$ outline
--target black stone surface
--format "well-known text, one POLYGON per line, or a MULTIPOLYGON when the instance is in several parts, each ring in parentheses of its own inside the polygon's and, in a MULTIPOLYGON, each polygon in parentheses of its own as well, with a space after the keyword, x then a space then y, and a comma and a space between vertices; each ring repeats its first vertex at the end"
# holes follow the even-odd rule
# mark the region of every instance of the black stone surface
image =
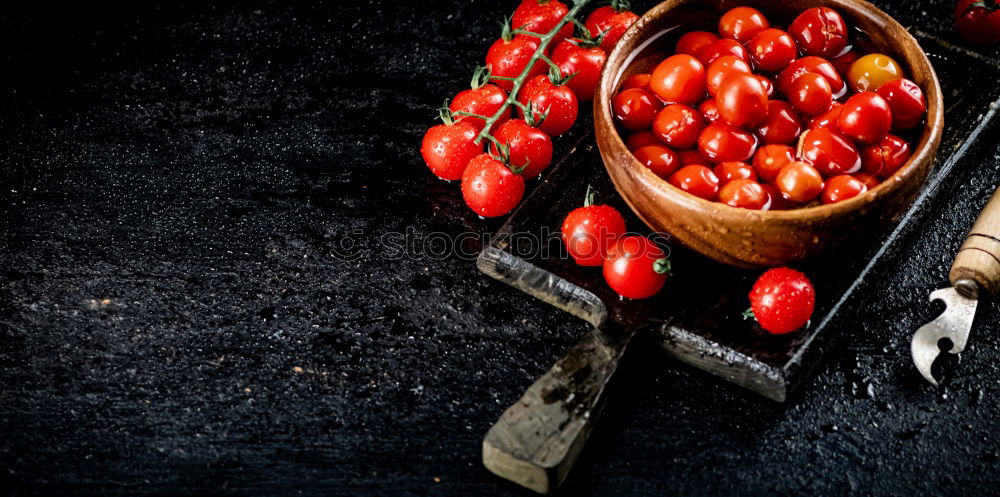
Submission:
MULTIPOLYGON (((19 5, 0 21, 5 78, 0 103, 0 385, 0 488, 10 495, 278 494, 283 495, 523 495, 523 491, 490 476, 480 465, 480 438, 508 404, 586 330, 586 325, 478 273, 470 257, 395 256, 383 233, 410 229, 418 240, 431 233, 488 232, 497 226, 466 214, 456 186, 432 179, 415 151, 439 101, 459 90, 497 32, 495 23, 515 2, 426 2, 415 3, 143 3, 126 7, 19 5)), ((986 198, 1000 182, 1000 149, 995 125, 975 144, 969 177, 856 305, 860 317, 844 324, 845 342, 786 405, 778 405, 666 360, 654 347, 638 347, 627 360, 622 384, 564 491, 568 495, 873 495, 992 494, 1000 481, 1000 388, 1000 307, 982 304, 969 346, 942 390, 921 381, 909 361, 908 336, 941 309, 925 302, 929 291, 943 284, 951 258, 986 198)), ((958 43, 950 22, 952 2, 876 2, 907 25, 958 43)), ((970 81, 972 91, 996 81, 970 81)), ((978 51, 995 60, 996 47, 978 51)))

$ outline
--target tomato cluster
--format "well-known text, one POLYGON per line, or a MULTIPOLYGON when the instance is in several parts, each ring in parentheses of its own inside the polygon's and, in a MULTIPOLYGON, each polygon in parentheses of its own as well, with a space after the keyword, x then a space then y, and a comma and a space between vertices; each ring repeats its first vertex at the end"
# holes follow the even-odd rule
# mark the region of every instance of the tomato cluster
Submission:
POLYGON ((691 30, 678 38, 673 53, 649 72, 628 77, 611 101, 613 115, 626 136, 625 142, 637 160, 665 181, 693 195, 739 208, 773 210, 839 202, 863 194, 891 176, 905 164, 911 153, 910 144, 895 133, 916 127, 923 121, 926 105, 922 89, 906 77, 902 66, 891 57, 880 53, 862 53, 850 44, 848 25, 837 11, 823 6, 802 11, 784 30, 773 26, 765 15, 752 7, 735 7, 720 16, 717 33, 691 30))
POLYGON ((522 0, 487 53, 484 66, 476 69, 471 88, 459 93, 440 110, 443 124, 432 127, 424 134, 421 150, 425 163, 434 174, 444 180, 461 180, 461 190, 467 205, 482 217, 504 216, 518 205, 525 191, 525 180, 538 177, 550 165, 553 155, 553 138, 566 133, 578 118, 580 101, 592 101, 607 53, 638 17, 627 9, 627 4, 620 0, 594 10, 582 26, 579 36, 574 37, 572 14, 585 2, 577 2, 572 10, 559 0, 522 0))

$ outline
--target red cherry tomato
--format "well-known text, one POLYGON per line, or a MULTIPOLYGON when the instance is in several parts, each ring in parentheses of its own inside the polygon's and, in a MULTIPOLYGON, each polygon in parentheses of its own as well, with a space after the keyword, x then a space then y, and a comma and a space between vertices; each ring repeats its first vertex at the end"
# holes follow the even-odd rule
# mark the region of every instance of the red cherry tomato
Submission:
POLYGON ((847 26, 840 14, 831 8, 823 7, 814 7, 807 10, 798 15, 789 27, 789 32, 795 39, 800 49, 804 54, 828 58, 833 57, 841 53, 848 43, 848 35, 847 26))
POLYGON ((924 95, 919 86, 911 80, 905 79, 896 79, 883 84, 876 92, 888 103, 892 116, 892 128, 897 129, 908 129, 916 126, 922 121, 926 108, 924 95))
POLYGON ((791 206, 782 196, 779 190, 775 185, 768 183, 764 183, 760 185, 770 197, 770 203, 767 210, 785 210, 791 206))
POLYGON ((666 281, 669 271, 669 264, 663 251, 647 238, 633 235, 622 237, 610 250, 603 267, 603 275, 610 288, 623 297, 633 299, 642 299, 650 297, 658 293, 666 281))
POLYGON ((830 108, 830 109, 812 118, 809 122, 809 128, 832 128, 836 130, 837 123, 842 109, 842 104, 834 101, 830 108))
POLYGON ((817 115, 829 109, 833 101, 833 93, 830 85, 826 78, 816 73, 805 73, 796 78, 789 88, 788 97, 790 103, 799 111, 807 115, 817 115))
POLYGON ((519 175, 512 172, 508 166, 488 154, 482 154, 472 158, 462 176, 461 189, 466 203, 474 212, 484 217, 495 217, 507 214, 517 206, 523 196, 525 188, 524 179, 519 175))
POLYGON ((757 134, 763 144, 788 144, 793 143, 803 129, 800 115, 791 105, 786 102, 778 100, 769 100, 764 120, 758 125, 757 134))
POLYGON ((990 44, 1000 42, 1000 1, 996 0, 992 1, 988 0, 959 0, 956 6, 954 20, 955 24, 963 38, 972 43, 979 44, 990 44))
POLYGON ((589 101, 593 99, 601 72, 606 59, 605 51, 601 47, 583 48, 581 40, 574 38, 561 41, 552 52, 551 59, 560 69, 561 75, 565 77, 571 74, 576 74, 566 82, 566 86, 572 90, 581 101, 589 101))
POLYGON ((704 31, 691 31, 682 35, 678 40, 675 46, 675 53, 681 54, 685 54, 697 57, 701 50, 710 44, 720 39, 715 33, 704 31))
MULTIPOLYGON (((519 35, 507 40, 501 38, 495 41, 488 51, 485 59, 486 65, 490 70, 491 76, 498 77, 513 78, 518 77, 533 56, 538 45, 538 39, 530 36, 519 35)), ((548 67, 544 61, 538 60, 532 67, 529 78, 546 73, 548 67)), ((494 79, 490 81, 509 93, 513 87, 513 82, 505 79, 494 79)))
POLYGON ((677 171, 669 178, 669 182, 676 187, 686 192, 701 198, 708 200, 714 199, 719 189, 720 180, 711 169, 703 165, 691 165, 683 167, 677 171))
POLYGON ((688 55, 681 54, 668 57, 655 68, 651 75, 650 86, 654 93, 667 103, 679 103, 689 105, 694 105, 701 101, 704 96, 706 88, 706 76, 704 67, 697 59, 688 55))
POLYGON ((834 66, 839 74, 844 75, 846 74, 848 69, 861 55, 855 50, 849 50, 829 60, 834 66))
POLYGON ((680 159, 676 153, 671 149, 662 145, 648 145, 636 149, 633 154, 639 162, 646 166, 655 174, 663 179, 667 179, 675 171, 680 167, 680 159))
POLYGON ((647 145, 664 145, 653 132, 649 130, 643 130, 632 134, 626 139, 625 143, 628 149, 633 152, 637 149, 647 145))
POLYGON ((687 149, 683 150, 677 151, 678 156, 683 166, 696 165, 707 165, 709 162, 700 153, 697 149, 687 149))
POLYGON ((765 89, 766 93, 769 98, 773 95, 774 91, 774 85, 773 81, 766 77, 759 75, 754 75, 765 89))
POLYGON ((780 170, 786 165, 794 161, 795 152, 793 148, 787 145, 774 144, 760 147, 755 154, 752 162, 753 167, 757 174, 762 180, 770 182, 776 178, 780 170))
POLYGON ((627 78, 622 84, 621 90, 624 90, 634 88, 639 88, 647 90, 650 90, 649 83, 651 75, 648 73, 638 73, 627 78))
POLYGON ((768 102, 767 92, 755 76, 744 74, 733 74, 724 81, 719 88, 716 98, 720 118, 731 125, 739 127, 747 127, 755 125, 766 118, 768 102))
POLYGON ((604 36, 600 46, 605 52, 610 53, 614 47, 628 29, 639 17, 634 13, 626 9, 617 10, 614 6, 602 6, 594 10, 587 18, 584 24, 591 36, 595 38, 603 32, 604 36))
MULTIPOLYGON (((511 27, 540 34, 546 34, 551 31, 568 12, 568 6, 557 0, 522 0, 521 4, 514 11, 511 20, 511 27)), ((566 23, 560 30, 554 41, 557 43, 563 39, 573 36, 573 27, 572 23, 566 23)))
POLYGON ((823 178, 815 168, 803 161, 794 161, 782 167, 775 179, 775 184, 785 199, 793 203, 804 204, 814 200, 823 192, 824 183, 823 178))
MULTIPOLYGON (((479 87, 465 90, 457 94, 453 99, 449 107, 450 111, 455 114, 456 120, 469 123, 479 131, 484 127, 485 121, 481 118, 470 116, 463 116, 457 113, 463 112, 485 116, 493 116, 503 105, 507 97, 506 91, 497 86, 490 83, 479 87)), ((511 116, 508 109, 504 114, 493 126, 494 130, 511 116)))
POLYGON ((877 186, 881 183, 879 179, 874 175, 869 173, 863 172, 859 172, 852 175, 855 178, 860 181, 865 185, 867 190, 871 190, 877 186))
POLYGON ((778 89, 787 95, 791 88, 793 82, 800 76, 807 73, 815 73, 824 77, 830 85, 834 98, 838 98, 846 92, 846 85, 844 81, 833 64, 825 59, 813 56, 806 56, 793 61, 778 75, 778 89))
POLYGON ((449 124, 443 124, 432 127, 425 134, 422 141, 421 150, 422 157, 430 170, 438 177, 445 180, 456 180, 461 179, 468 163, 483 151, 483 146, 474 142, 478 132, 474 126, 463 121, 459 121, 449 124))
POLYGON ((796 156, 815 167, 822 174, 828 176, 840 174, 851 174, 861 170, 861 162, 859 152, 850 141, 839 134, 827 128, 809 129, 800 136, 796 156))
POLYGON ((718 58, 707 66, 706 75, 706 86, 708 91, 712 96, 716 96, 719 87, 725 79, 734 74, 752 74, 749 64, 742 59, 732 55, 725 55, 718 58))
POLYGON ((773 334, 783 334, 795 331, 807 325, 815 307, 815 291, 807 276, 797 271, 783 267, 768 270, 760 276, 749 293, 749 298, 754 316, 763 329, 773 334))
POLYGON ((704 126, 701 115, 694 109, 688 106, 679 104, 671 104, 663 108, 656 116, 652 126, 653 131, 661 141, 676 149, 685 149, 695 146, 704 126))
POLYGON ((606 205, 591 205, 589 203, 568 213, 561 226, 562 238, 568 252, 579 266, 602 266, 610 249, 627 231, 625 221, 621 214, 613 207, 606 205))
POLYGON ((699 106, 698 109, 705 122, 712 123, 719 119, 719 115, 718 111, 717 102, 714 98, 704 100, 699 106))
POLYGON ((575 93, 566 86, 553 84, 547 75, 541 75, 528 80, 523 86, 518 95, 518 101, 525 105, 530 104, 533 110, 534 119, 541 122, 539 128, 551 136, 558 136, 569 130, 576 121, 578 113, 578 101, 575 93))
POLYGON ((746 161, 752 157, 757 144, 754 136, 747 132, 722 122, 716 122, 707 126, 699 136, 698 145, 699 150, 704 157, 714 163, 730 161, 746 161))
POLYGON ((867 173, 875 175, 883 180, 890 177, 904 165, 912 154, 909 144, 897 135, 887 134, 879 143, 866 147, 862 151, 862 170, 867 173))
POLYGON ((709 65, 716 59, 724 55, 733 55, 738 57, 749 63, 749 57, 745 48, 738 42, 732 39, 724 38, 715 41, 701 48, 697 55, 698 60, 705 66, 709 65))
POLYGON ((737 179, 724 184, 718 194, 719 201, 729 206, 754 210, 765 210, 769 208, 771 200, 770 196, 760 183, 750 179, 737 179))
POLYGON ((724 38, 730 38, 742 43, 746 43, 758 33, 770 27, 770 24, 764 15, 759 11, 751 7, 735 7, 722 15, 719 22, 718 28, 720 36, 724 38))
POLYGON ((823 204, 832 204, 852 198, 867 192, 867 187, 864 182, 850 175, 837 175, 828 179, 822 193, 821 198, 823 204))
POLYGON ((722 186, 734 180, 741 179, 746 179, 757 180, 758 176, 752 167, 744 162, 731 161, 727 162, 723 162, 715 166, 714 171, 722 186))
POLYGON ((881 140, 890 130, 892 122, 892 115, 887 102, 875 92, 861 92, 850 97, 843 105, 837 121, 837 127, 845 135, 863 144, 872 144, 881 140))
POLYGON ((785 68, 797 56, 797 50, 795 42, 789 34, 779 29, 769 28, 759 32, 746 44, 751 58, 757 68, 767 72, 776 72, 785 68))
POLYGON ((624 128, 634 131, 638 130, 649 129, 663 105, 657 97, 647 90, 636 88, 632 88, 621 92, 612 99, 612 112, 615 118, 624 128))
MULTIPOLYGON (((524 121, 520 119, 506 121, 494 134, 494 138, 501 143, 509 146, 510 164, 516 168, 524 168, 520 173, 522 177, 529 179, 537 177, 550 165, 553 152, 553 146, 551 138, 541 130, 531 127, 524 121)), ((496 145, 491 143, 490 149, 494 156, 498 154, 496 145)))

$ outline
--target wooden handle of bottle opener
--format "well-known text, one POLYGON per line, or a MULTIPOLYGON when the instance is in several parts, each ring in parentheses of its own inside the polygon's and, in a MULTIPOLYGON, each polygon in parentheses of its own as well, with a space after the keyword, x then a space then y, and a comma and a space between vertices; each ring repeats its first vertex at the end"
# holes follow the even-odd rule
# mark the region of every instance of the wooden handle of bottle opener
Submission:
POLYGON ((950 270, 949 279, 959 293, 970 298, 979 298, 980 288, 995 296, 1000 290, 1000 189, 998 189, 984 208, 959 251, 950 270))

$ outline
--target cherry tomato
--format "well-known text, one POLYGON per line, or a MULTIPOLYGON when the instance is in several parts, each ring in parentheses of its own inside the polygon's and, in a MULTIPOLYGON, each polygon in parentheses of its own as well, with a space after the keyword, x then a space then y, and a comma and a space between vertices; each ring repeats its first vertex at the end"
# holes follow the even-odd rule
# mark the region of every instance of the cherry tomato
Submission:
POLYGON ((699 106, 698 109, 705 122, 712 123, 719 119, 719 115, 718 111, 717 102, 714 98, 704 100, 699 106))
POLYGON ((677 151, 678 156, 683 166, 696 165, 707 165, 709 162, 700 153, 697 149, 686 149, 677 151))
POLYGON ((699 150, 704 157, 714 163, 730 161, 745 161, 752 157, 757 144, 756 139, 752 134, 722 122, 716 122, 707 126, 699 136, 698 145, 699 150))
POLYGON ((686 192, 701 198, 708 200, 714 199, 719 189, 720 180, 711 169, 703 165, 691 165, 683 167, 677 171, 669 178, 669 182, 676 187, 686 192))
POLYGON ((582 101, 589 101, 593 99, 601 72, 606 59, 605 51, 599 47, 585 48, 582 40, 572 38, 560 42, 552 52, 551 59, 559 67, 561 75, 565 77, 576 74, 565 83, 577 96, 582 101))
POLYGON ((815 73, 824 77, 830 85, 834 98, 838 98, 846 92, 846 85, 834 65, 825 59, 819 57, 807 56, 792 61, 778 76, 778 86, 779 90, 787 95, 791 88, 793 82, 800 76, 807 73, 815 73))
POLYGON ((789 89, 788 100, 797 110, 807 115, 817 115, 829 109, 833 101, 833 93, 829 82, 822 75, 815 73, 805 73, 796 78, 789 89))
POLYGON ((851 175, 837 175, 828 179, 821 195, 821 200, 823 204, 831 204, 852 198, 867 192, 867 187, 865 183, 851 175))
POLYGON ((663 105, 657 97, 647 90, 636 88, 632 88, 621 92, 612 99, 612 112, 616 120, 626 129, 635 131, 649 129, 663 105))
MULTIPOLYGON (((538 45, 538 39, 530 36, 518 35, 510 39, 500 38, 489 48, 485 59, 486 65, 490 70, 492 76, 510 78, 518 77, 533 56, 538 45)), ((538 60, 532 67, 529 78, 546 73, 547 66, 544 61, 538 60)), ((513 87, 513 81, 494 78, 491 82, 509 93, 513 87)))
POLYGON ((896 79, 883 84, 876 92, 888 103, 892 116, 892 128, 897 129, 908 129, 916 126, 922 121, 926 108, 924 95, 919 86, 911 80, 905 79, 896 79))
POLYGON ((868 191, 878 186, 881 182, 875 175, 869 173, 863 172, 859 172, 852 175, 852 176, 863 183, 868 191))
POLYGON ((851 174, 860 170, 861 164, 859 152, 849 140, 829 128, 808 129, 800 136, 796 156, 815 167, 821 173, 827 176, 841 174, 851 174))
POLYGON ((675 171, 680 167, 680 159, 675 151, 665 146, 661 145, 647 145, 636 149, 633 154, 638 161, 647 167, 655 174, 663 179, 667 179, 675 171))
POLYGON ((757 180, 758 176, 752 167, 745 162, 733 161, 723 162, 715 166, 713 171, 722 185, 726 184, 734 180, 741 179, 746 179, 757 180))
POLYGON ((654 93, 667 103, 679 103, 689 105, 694 105, 701 101, 705 93, 706 87, 705 67, 696 59, 689 55, 680 54, 668 57, 655 68, 651 75, 650 86, 654 93))
POLYGON ((474 126, 463 121, 452 122, 431 127, 425 134, 422 141, 421 153, 425 162, 430 170, 438 177, 445 180, 460 180, 471 159, 482 153, 483 146, 474 142, 478 132, 474 126))
POLYGON ((862 149, 862 168, 864 172, 875 175, 883 180, 889 178, 905 164, 911 155, 909 144, 901 138, 895 135, 888 134, 878 143, 862 149))
POLYGON ((768 183, 763 183, 761 186, 769 196, 770 202, 766 210, 785 210, 791 206, 782 196, 779 190, 775 185, 768 183))
POLYGON ((861 57, 851 64, 846 75, 848 84, 854 92, 875 91, 884 84, 890 81, 904 77, 903 69, 896 61, 887 55, 878 53, 871 53, 861 57))
POLYGON ((598 7, 588 16, 584 24, 591 36, 595 38, 604 32, 604 37, 600 46, 605 52, 610 53, 614 47, 628 29, 640 17, 626 8, 618 8, 614 5, 598 7))
POLYGON ((513 173, 507 165, 488 154, 481 154, 471 160, 463 173, 461 185, 462 193, 466 203, 474 212, 484 217, 495 217, 507 214, 517 206, 523 196, 525 188, 524 179, 520 175, 513 173))
POLYGON ((526 81, 518 95, 518 101, 525 105, 531 105, 535 119, 541 121, 539 128, 551 136, 558 136, 569 130, 576 121, 578 113, 578 101, 575 93, 566 86, 553 84, 547 75, 540 75, 526 81))
POLYGON ((651 75, 648 73, 638 73, 627 78, 622 84, 621 90, 635 88, 639 88, 647 90, 650 90, 649 83, 651 75))
POLYGON ((579 266, 602 266, 610 249, 627 231, 625 221, 621 214, 613 207, 606 205, 592 205, 589 197, 583 207, 576 208, 567 215, 561 226, 562 238, 568 252, 579 266))
POLYGON ((685 54, 697 57, 701 50, 710 44, 720 39, 715 33, 704 31, 691 31, 682 35, 678 40, 675 46, 675 53, 681 54, 685 54))
POLYGON ((688 106, 679 104, 671 104, 663 108, 656 116, 652 127, 653 131, 661 141, 676 149, 685 149, 695 146, 702 130, 704 127, 701 115, 694 109, 688 106))
POLYGON ((837 127, 845 135, 863 144, 872 144, 881 140, 890 130, 892 122, 892 116, 887 102, 875 92, 861 92, 850 97, 843 105, 837 121, 837 127))
POLYGON ((737 179, 727 183, 721 187, 718 196, 720 202, 733 207, 755 210, 765 210, 769 208, 771 200, 770 196, 759 182, 749 179, 737 179))
POLYGON ((769 100, 764 120, 758 125, 757 134, 763 144, 788 144, 793 143, 803 129, 800 115, 789 103, 778 100, 769 100))
MULTIPOLYGON (((465 90, 457 94, 452 101, 449 108, 457 120, 471 124, 480 132, 486 123, 482 118, 470 116, 462 116, 458 113, 463 112, 485 116, 493 116, 503 105, 507 97, 506 92, 498 86, 491 84, 487 84, 465 90)), ((508 109, 493 126, 493 131, 511 116, 508 109)))
POLYGON ((776 72, 785 68, 797 55, 796 43, 788 33, 779 29, 769 28, 758 33, 746 44, 751 58, 757 68, 767 72, 776 72))
POLYGON ((1000 1, 980 0, 959 0, 956 6, 954 18, 955 24, 963 38, 972 43, 979 44, 990 44, 1000 42, 1000 1))
POLYGON ((773 81, 766 77, 759 75, 753 75, 761 84, 764 88, 769 99, 774 93, 774 85, 773 81))
POLYGON ((628 149, 633 152, 639 148, 648 145, 664 145, 655 134, 649 130, 643 130, 629 135, 625 142, 628 149))
POLYGON ((836 129, 838 119, 843 105, 837 102, 833 102, 830 109, 812 118, 809 122, 809 128, 832 128, 836 129))
POLYGON ((759 277, 749 293, 749 298, 754 316, 763 329, 773 334, 786 334, 802 328, 807 325, 813 312, 815 304, 815 291, 809 279, 802 273, 789 268, 782 267, 768 270, 759 277))
MULTIPOLYGON (((550 165, 553 152, 553 143, 549 136, 540 130, 530 126, 524 121, 520 119, 508 121, 501 125, 493 135, 495 139, 509 147, 510 163, 516 168, 525 168, 520 173, 522 177, 529 179, 537 177, 550 165)), ((498 154, 496 145, 491 143, 490 149, 494 156, 498 154)))
POLYGON ((785 199, 793 203, 804 204, 816 199, 822 193, 824 185, 823 178, 815 168, 803 161, 794 161, 782 167, 775 179, 775 184, 785 199))
POLYGON ((760 147, 755 154, 752 162, 753 167, 757 174, 762 180, 770 182, 776 178, 780 170, 786 165, 794 161, 795 152, 793 148, 787 145, 774 144, 760 147))
POLYGON ((735 7, 722 15, 719 22, 718 29, 720 36, 724 38, 730 38, 742 43, 746 43, 758 33, 770 27, 770 23, 761 12, 751 7, 735 7))
POLYGON ((839 74, 846 74, 851 64, 852 64, 861 56, 856 50, 850 50, 829 60, 833 64, 839 74))
MULTIPOLYGON (((511 24, 514 28, 541 34, 547 34, 565 17, 569 10, 567 6, 558 0, 522 0, 521 4, 514 11, 511 20, 511 24)), ((573 37, 573 27, 572 23, 566 23, 559 31, 554 41, 558 43, 563 39, 573 37)))
POLYGON ((797 16, 790 26, 788 31, 794 38, 802 52, 807 55, 817 56, 827 58, 833 57, 841 53, 848 43, 848 35, 847 26, 843 18, 835 10, 825 7, 815 7, 806 10, 797 16))
POLYGON ((669 271, 669 263, 664 252, 647 238, 633 235, 622 237, 610 250, 604 262, 603 271, 604 278, 613 291, 623 297, 633 299, 642 299, 650 297, 658 293, 666 281, 669 271))
POLYGON ((738 57, 749 63, 749 57, 745 48, 738 42, 732 39, 724 38, 715 41, 701 48, 697 55, 698 60, 705 66, 709 65, 716 59, 724 55, 733 55, 738 57))
POLYGON ((732 55, 725 55, 718 58, 707 66, 706 75, 706 86, 708 91, 712 96, 716 96, 719 87, 725 79, 734 74, 752 74, 749 64, 742 59, 732 55))
POLYGON ((716 98, 720 118, 731 125, 739 127, 750 127, 760 122, 767 117, 768 94, 759 81, 754 76, 745 74, 733 74, 724 81, 719 88, 716 98))

